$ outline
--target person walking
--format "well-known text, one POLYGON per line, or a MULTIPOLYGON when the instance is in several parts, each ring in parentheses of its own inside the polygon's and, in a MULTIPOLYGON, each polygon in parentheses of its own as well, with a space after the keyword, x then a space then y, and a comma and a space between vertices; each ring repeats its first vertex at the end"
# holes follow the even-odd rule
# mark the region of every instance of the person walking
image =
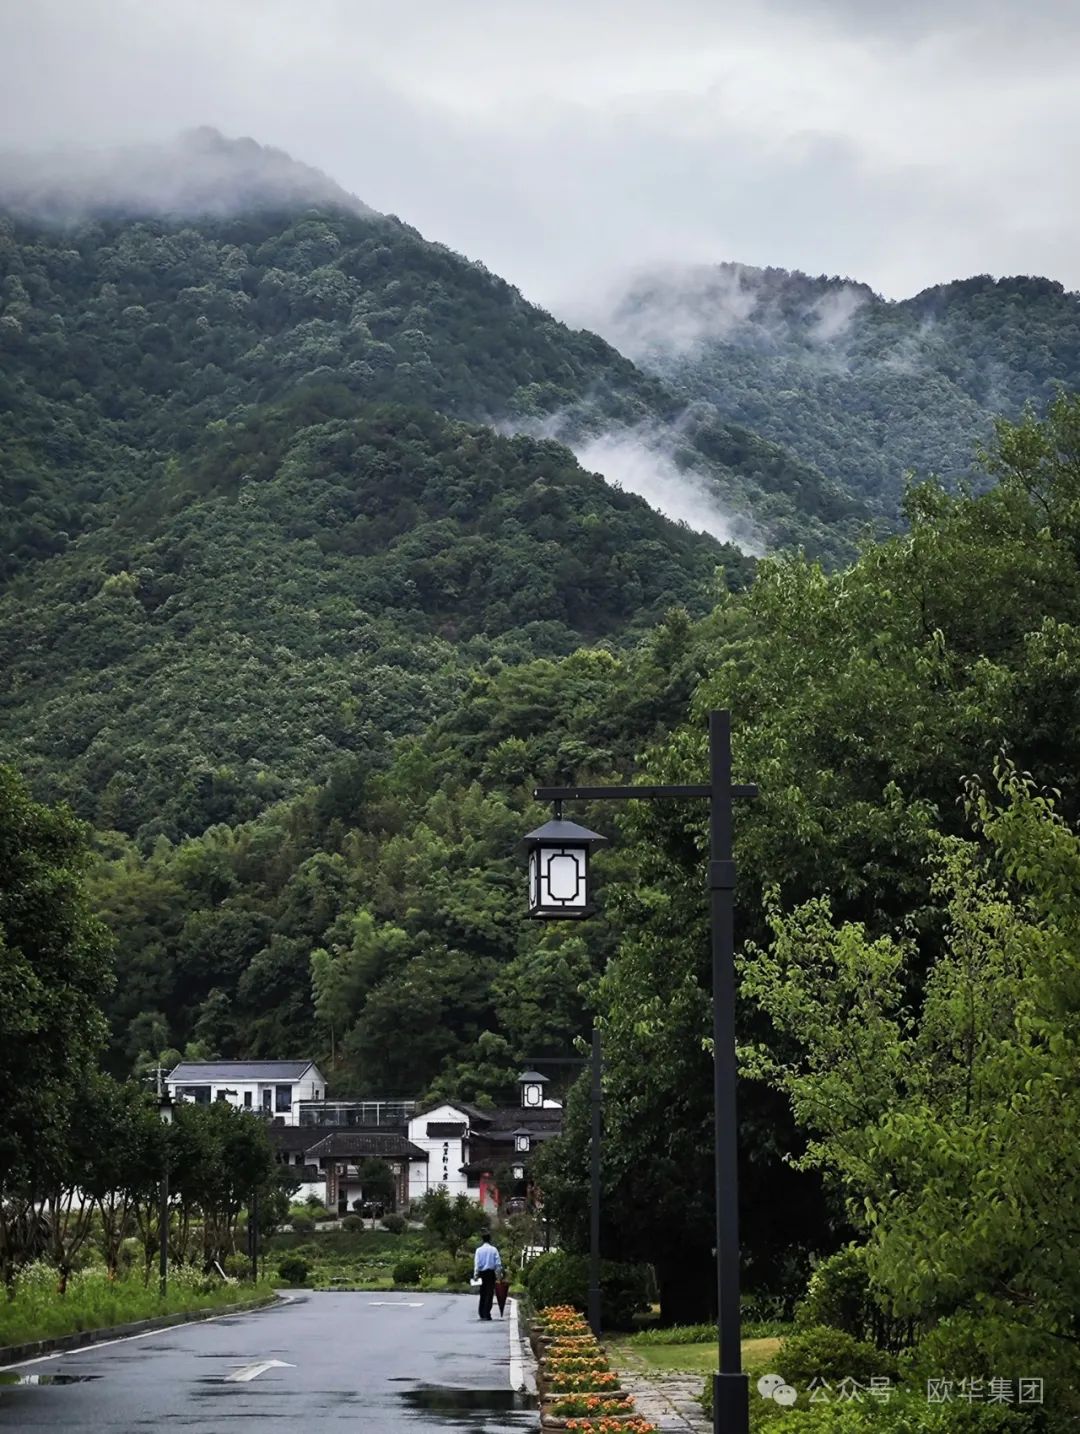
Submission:
POLYGON ((474 1280, 479 1278, 480 1283, 479 1306, 479 1319, 491 1321, 496 1273, 501 1265, 501 1260, 497 1249, 486 1234, 475 1252, 474 1263, 474 1280))

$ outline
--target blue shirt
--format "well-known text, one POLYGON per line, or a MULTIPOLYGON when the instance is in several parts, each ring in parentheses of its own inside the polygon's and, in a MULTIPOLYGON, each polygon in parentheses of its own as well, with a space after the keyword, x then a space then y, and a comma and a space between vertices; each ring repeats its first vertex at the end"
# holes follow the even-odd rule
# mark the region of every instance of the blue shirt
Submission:
POLYGON ((485 1242, 476 1250, 474 1264, 474 1278, 484 1271, 496 1271, 501 1265, 501 1260, 497 1248, 489 1242, 485 1242))

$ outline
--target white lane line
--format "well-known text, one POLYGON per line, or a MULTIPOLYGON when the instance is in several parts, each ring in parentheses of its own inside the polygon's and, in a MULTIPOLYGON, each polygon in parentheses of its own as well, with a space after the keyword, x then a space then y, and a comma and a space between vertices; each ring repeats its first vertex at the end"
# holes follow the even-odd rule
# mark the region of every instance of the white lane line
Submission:
POLYGON ((419 1308, 423 1306, 424 1302, 381 1301, 369 1302, 369 1307, 378 1307, 419 1308))
MULTIPOLYGON (((177 1330, 199 1324, 207 1325, 221 1319, 237 1316, 238 1311, 227 1311, 220 1315, 208 1317, 200 1320, 191 1320, 113 1339, 56 1351, 0 1367, 0 1373, 23 1368, 34 1364, 85 1353, 126 1342, 131 1342, 159 1335, 169 1335, 177 1330)), ((278 1307, 274 1303, 239 1312, 243 1314, 254 1314, 278 1307)), ((296 1296, 279 1295, 277 1304, 290 1304, 295 1302, 296 1296)))
POLYGON ((511 1387, 515 1392, 524 1389, 525 1385, 524 1364, 521 1353, 521 1342, 519 1333, 518 1314, 516 1300, 511 1299, 510 1304, 509 1336, 510 1342, 510 1359, 509 1378, 511 1387))
POLYGON ((297 1366, 275 1359, 271 1359, 250 1364, 239 1368, 225 1378, 225 1382, 248 1382, 271 1369, 276 1367, 283 1368, 293 1368, 297 1366))

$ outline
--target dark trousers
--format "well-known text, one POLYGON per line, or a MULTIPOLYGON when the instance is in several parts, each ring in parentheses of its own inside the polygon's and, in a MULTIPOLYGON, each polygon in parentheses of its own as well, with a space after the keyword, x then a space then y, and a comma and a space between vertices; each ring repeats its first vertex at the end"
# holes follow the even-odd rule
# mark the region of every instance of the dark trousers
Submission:
POLYGON ((495 1270, 480 1271, 479 1317, 483 1319, 491 1319, 491 1314, 494 1294, 495 1276, 495 1270))

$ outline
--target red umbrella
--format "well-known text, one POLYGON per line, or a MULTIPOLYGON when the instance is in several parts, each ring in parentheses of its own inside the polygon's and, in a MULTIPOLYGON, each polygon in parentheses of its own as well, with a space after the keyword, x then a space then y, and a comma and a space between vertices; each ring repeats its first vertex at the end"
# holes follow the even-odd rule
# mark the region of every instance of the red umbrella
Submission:
POLYGON ((497 1275, 494 1287, 494 1291, 499 1308, 501 1317, 504 1316, 505 1306, 509 1293, 510 1286, 504 1271, 500 1270, 497 1275))

